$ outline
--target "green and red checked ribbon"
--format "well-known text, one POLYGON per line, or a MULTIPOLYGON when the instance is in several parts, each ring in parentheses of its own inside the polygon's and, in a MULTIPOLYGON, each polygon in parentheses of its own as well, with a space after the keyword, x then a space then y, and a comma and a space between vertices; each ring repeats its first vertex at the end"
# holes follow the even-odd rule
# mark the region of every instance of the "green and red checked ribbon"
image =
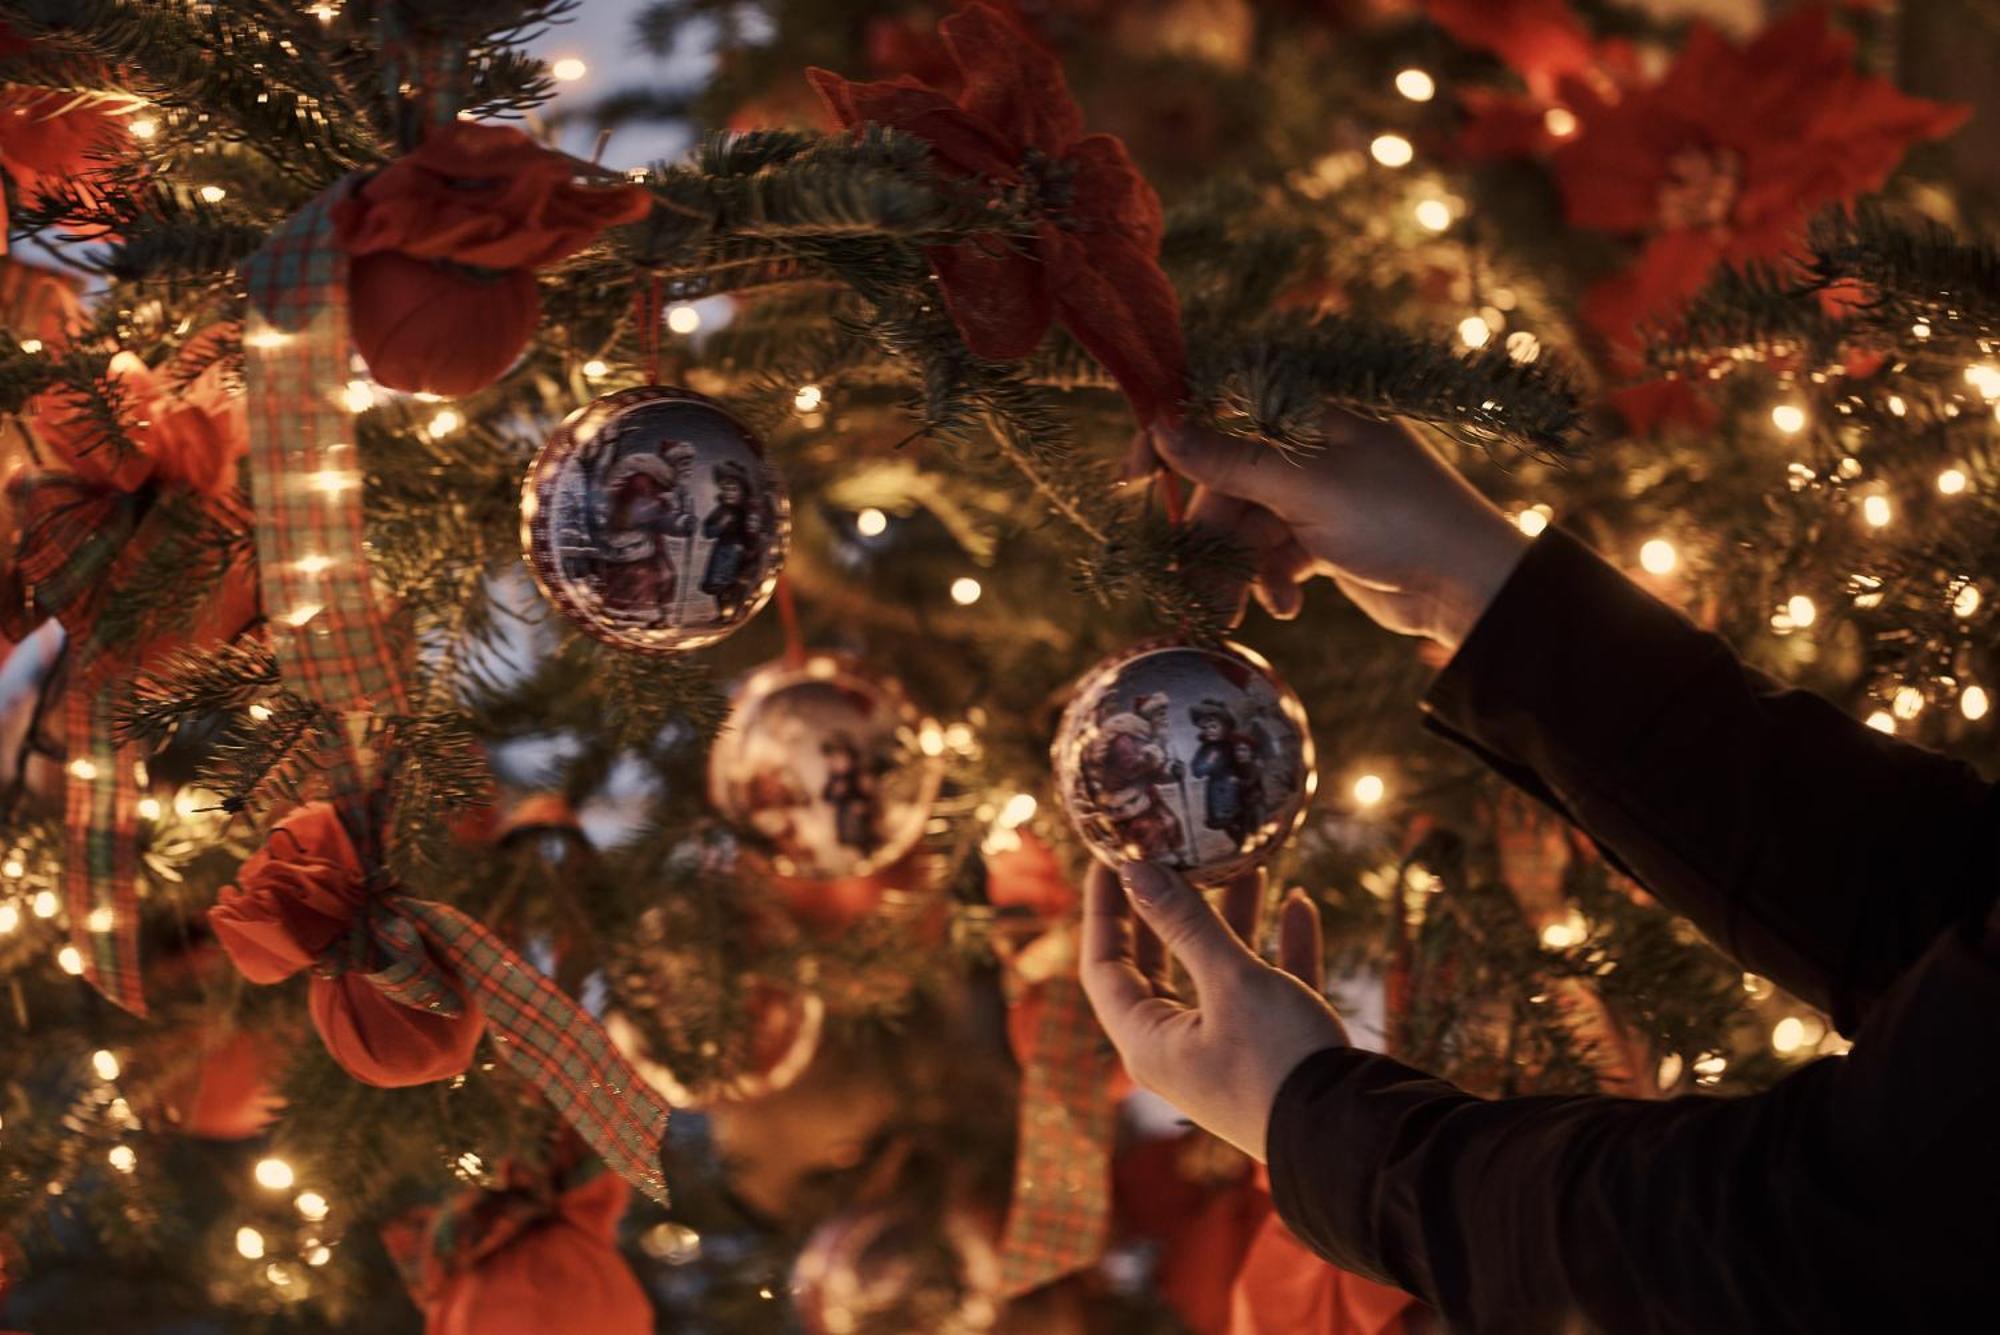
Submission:
MULTIPOLYGON (((120 691, 170 637, 112 646, 101 635, 100 613, 127 580, 176 530, 156 500, 150 509, 139 495, 56 470, 26 474, 12 485, 22 524, 16 568, 37 615, 55 617, 67 634, 68 678, 64 702, 66 751, 63 888, 72 944, 79 954, 83 975, 112 1002, 137 1015, 146 1013, 138 956, 137 834, 142 748, 116 740, 115 717, 120 691)), ((224 572, 223 584, 191 618, 201 637, 229 639, 254 615, 236 571, 224 572)), ((249 528, 249 515, 232 499, 203 500, 215 522, 240 531, 249 528)))
POLYGON ((1035 985, 1041 1006, 1020 1061, 1019 1130, 1011 1202, 1001 1245, 1002 1295, 1012 1299, 1098 1261, 1109 1237, 1113 1109, 1110 1090, 1117 1059, 1093 1016, 1072 964, 1062 972, 1035 985))
MULTIPOLYGON (((355 733, 365 732, 369 719, 407 712, 406 695, 388 622, 373 597, 364 539, 361 472, 344 392, 349 368, 347 257, 335 239, 332 208, 354 183, 350 178, 322 193, 278 230, 244 268, 250 301, 244 337, 250 437, 249 470, 257 518, 257 546, 263 601, 282 675, 293 691, 341 716, 355 733)), ((668 1110, 582 1008, 484 926, 448 906, 396 894, 392 911, 416 925, 437 956, 477 995, 497 1047, 611 1167, 653 1197, 665 1199, 657 1154, 668 1110)), ((364 755, 351 743, 329 770, 334 803, 352 831, 375 821, 364 755)), ((444 988, 443 979, 370 976, 405 1005, 444 988)))

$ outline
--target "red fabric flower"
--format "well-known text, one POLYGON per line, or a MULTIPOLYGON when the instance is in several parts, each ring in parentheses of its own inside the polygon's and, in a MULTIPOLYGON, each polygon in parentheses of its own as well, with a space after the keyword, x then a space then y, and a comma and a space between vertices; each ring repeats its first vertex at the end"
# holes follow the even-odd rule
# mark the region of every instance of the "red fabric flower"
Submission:
MULTIPOLYGON (((207 916, 219 942, 246 979, 261 984, 278 983, 304 969, 333 960, 368 903, 369 893, 362 861, 331 804, 315 801, 297 809, 278 824, 264 847, 248 859, 207 916)), ((455 1016, 415 1009, 391 999, 365 974, 352 969, 316 971, 309 990, 309 1012, 330 1055, 357 1080, 384 1087, 419 1084, 464 1072, 485 1024, 472 999, 460 995, 461 1013, 455 1016)))
POLYGON ((1807 7, 1791 13, 1740 49, 1703 24, 1695 27, 1674 66, 1658 84, 1581 111, 1582 131, 1551 158, 1570 221, 1578 226, 1645 237, 1644 249, 1635 265, 1594 287, 1583 300, 1582 317, 1616 348, 1632 348, 1640 325, 1671 317, 1680 304, 1704 285, 1716 263, 1777 259, 1794 243, 1811 212, 1880 186, 1914 142, 1947 134, 1965 120, 1966 108, 1906 96, 1890 83, 1854 69, 1852 38, 1831 28, 1823 8, 1807 7))
POLYGON ((1157 261, 1164 222, 1158 198, 1114 136, 1084 134, 1082 116, 1054 56, 990 5, 974 4, 944 20, 938 28, 959 74, 960 87, 951 93, 909 77, 860 84, 816 67, 807 76, 844 126, 872 122, 925 139, 942 171, 1002 188, 1029 192, 1039 201, 1036 235, 1027 243, 992 236, 932 252, 947 308, 974 353, 1003 361, 1028 355, 1058 319, 1116 379, 1143 422, 1171 407, 1184 393, 1185 355, 1177 296, 1157 261))
POLYGON ((33 404, 38 437, 62 467, 93 484, 130 492, 152 480, 164 485, 185 487, 210 497, 225 496, 236 487, 238 464, 248 449, 247 410, 243 396, 229 386, 219 365, 210 365, 178 392, 167 387, 165 378, 132 353, 120 352, 108 363, 107 378, 120 392, 123 433, 137 450, 121 449, 106 440, 80 399, 61 389, 39 395, 33 404))
POLYGON ((333 210, 338 241, 354 259, 350 267, 351 327, 356 345, 377 381, 396 389, 457 395, 481 389, 505 372, 532 336, 540 311, 531 271, 562 260, 588 246, 605 228, 638 221, 651 208, 651 195, 638 185, 579 185, 573 161, 511 128, 455 121, 432 130, 421 145, 349 193, 333 210))
POLYGON ((24 197, 37 193, 45 183, 58 183, 86 172, 97 154, 113 152, 125 136, 124 101, 67 90, 26 86, 0 87, 0 162, 24 197))

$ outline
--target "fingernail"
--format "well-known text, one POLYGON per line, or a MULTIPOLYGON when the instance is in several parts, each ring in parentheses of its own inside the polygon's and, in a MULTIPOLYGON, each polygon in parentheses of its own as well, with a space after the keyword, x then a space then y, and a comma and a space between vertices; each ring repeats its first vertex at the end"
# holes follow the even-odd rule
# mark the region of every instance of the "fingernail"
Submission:
POLYGON ((1150 864, 1141 862, 1127 862, 1120 865, 1119 874, 1121 883, 1130 897, 1148 903, 1157 903, 1166 891, 1166 877, 1160 869, 1150 864))

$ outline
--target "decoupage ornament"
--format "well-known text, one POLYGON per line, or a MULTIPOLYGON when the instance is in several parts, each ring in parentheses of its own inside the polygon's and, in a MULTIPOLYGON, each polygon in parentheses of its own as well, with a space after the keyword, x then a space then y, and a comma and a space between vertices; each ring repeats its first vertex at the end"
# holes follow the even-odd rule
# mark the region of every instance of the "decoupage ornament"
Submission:
POLYGON ((857 661, 842 655, 815 653, 796 663, 776 661, 749 674, 734 691, 730 717, 709 755, 710 799, 724 817, 762 840, 779 875, 824 878, 864 875, 895 862, 921 839, 941 782, 941 762, 919 745, 920 720, 894 679, 864 673, 857 661))
POLYGON ((1259 655, 1235 643, 1211 648, 1153 640, 1106 659, 1081 677, 1060 723, 1052 751, 1057 795, 1082 839, 1102 861, 1146 860, 1179 869, 1197 883, 1217 883, 1265 862, 1297 826, 1316 784, 1312 741, 1302 704, 1259 655))
POLYGON ((545 596, 588 635, 620 647, 654 654, 712 645, 742 625, 767 602, 786 557, 790 532, 788 493, 754 433, 716 404, 689 390, 649 385, 606 396, 569 415, 546 444, 529 470, 522 496, 522 535, 528 564, 545 596))

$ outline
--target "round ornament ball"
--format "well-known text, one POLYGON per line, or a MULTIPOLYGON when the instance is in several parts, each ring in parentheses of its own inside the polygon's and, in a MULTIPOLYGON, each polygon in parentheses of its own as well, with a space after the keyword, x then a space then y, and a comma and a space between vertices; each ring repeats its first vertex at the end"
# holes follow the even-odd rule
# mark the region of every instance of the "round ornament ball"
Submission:
POLYGON ((921 722, 899 685, 891 678, 867 673, 856 660, 844 655, 815 653, 798 662, 775 661, 750 673, 733 691, 731 713, 709 756, 710 801, 725 818, 762 842, 778 875, 819 879, 864 876, 893 864, 920 841, 940 788, 941 759, 925 754, 920 742, 921 722))
POLYGON ((1262 657, 1233 642, 1207 648, 1174 641, 1151 641, 1104 660, 1081 677, 1059 724, 1052 754, 1057 796, 1084 842, 1102 861, 1145 860, 1177 868, 1198 884, 1216 884, 1264 863, 1297 828, 1316 785, 1313 745, 1303 706, 1262 657))
POLYGON ((646 653, 669 653, 711 645, 744 624, 767 602, 784 562, 790 537, 789 495, 755 434, 716 403, 690 390, 648 385, 602 397, 568 416, 537 456, 526 477, 521 505, 523 544, 529 566, 545 596, 587 634, 615 646, 646 653))

